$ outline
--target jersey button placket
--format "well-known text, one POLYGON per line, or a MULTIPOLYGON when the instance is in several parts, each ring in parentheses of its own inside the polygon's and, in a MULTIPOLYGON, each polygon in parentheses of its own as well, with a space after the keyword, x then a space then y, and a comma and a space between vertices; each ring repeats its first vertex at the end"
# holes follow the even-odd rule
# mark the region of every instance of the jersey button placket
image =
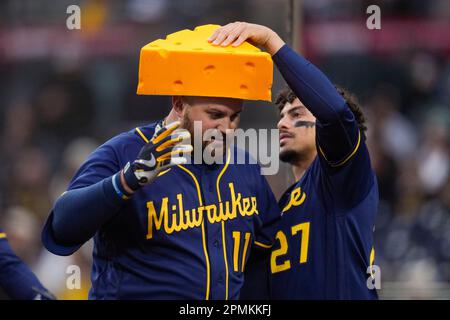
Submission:
MULTIPOLYGON (((204 217, 205 221, 208 245, 208 249, 210 254, 211 266, 211 299, 223 299, 225 295, 225 279, 224 274, 225 270, 222 244, 221 237, 221 222, 217 222, 211 223, 208 219, 206 212, 204 217)), ((208 168, 203 168, 201 180, 202 191, 204 196, 204 205, 216 204, 218 206, 218 199, 215 188, 215 184, 218 173, 208 168)))

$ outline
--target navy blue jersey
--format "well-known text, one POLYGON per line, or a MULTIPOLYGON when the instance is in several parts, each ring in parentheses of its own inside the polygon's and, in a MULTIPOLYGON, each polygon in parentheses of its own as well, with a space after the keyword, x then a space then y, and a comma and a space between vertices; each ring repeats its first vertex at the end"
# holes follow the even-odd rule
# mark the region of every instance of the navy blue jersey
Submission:
POLYGON ((376 179, 371 167, 365 143, 361 142, 352 157, 340 167, 331 167, 321 155, 315 159, 302 178, 285 192, 279 202, 282 213, 281 227, 276 236, 276 240, 270 261, 272 296, 277 299, 369 299, 377 297, 376 290, 369 290, 366 283, 370 275, 366 273, 369 266, 373 247, 373 231, 378 202, 378 192, 376 179))
POLYGON ((373 261, 373 232, 378 203, 378 189, 375 175, 371 167, 369 155, 363 134, 360 130, 356 119, 348 104, 322 72, 309 62, 285 45, 273 58, 285 79, 296 95, 316 118, 316 148, 318 154, 300 179, 284 193, 279 202, 282 213, 282 221, 271 256, 270 262, 272 297, 278 299, 366 299, 377 298, 376 290, 367 288, 367 280, 371 275, 366 272, 373 261))
MULTIPOLYGON (((254 248, 269 249, 272 243, 275 231, 275 225, 280 216, 278 205, 258 165, 243 165, 231 164, 227 162, 221 165, 179 165, 162 172, 155 181, 139 190, 128 200, 124 200, 117 214, 97 231, 94 238, 91 299, 237 299, 244 279, 243 274, 245 263, 254 248)), ((115 174, 130 161, 134 161, 143 145, 153 136, 157 123, 117 135, 94 151, 72 179, 68 190, 89 186, 115 174)), ((69 254, 77 249, 81 244, 70 247, 62 245, 51 239, 51 213, 44 231, 44 243, 49 250, 57 254, 69 254)))
POLYGON ((13 252, 8 242, 6 233, 0 229, 0 286, 8 296, 10 298, 16 300, 43 300, 54 299, 53 295, 47 291, 25 263, 13 252))

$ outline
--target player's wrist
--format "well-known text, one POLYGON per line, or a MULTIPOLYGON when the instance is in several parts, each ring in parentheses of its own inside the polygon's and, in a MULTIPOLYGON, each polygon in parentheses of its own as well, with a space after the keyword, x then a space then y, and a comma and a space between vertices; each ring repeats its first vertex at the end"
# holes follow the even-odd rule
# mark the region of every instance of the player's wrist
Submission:
POLYGON ((278 34, 274 31, 270 29, 268 30, 269 34, 264 47, 265 47, 267 52, 272 55, 272 56, 278 52, 278 50, 282 48, 285 43, 278 34))
POLYGON ((112 185, 115 192, 118 197, 124 200, 128 200, 132 195, 132 193, 128 192, 129 190, 125 189, 124 186, 121 181, 122 177, 122 171, 121 171, 117 173, 112 177, 112 185))
POLYGON ((123 188, 127 193, 132 194, 141 187, 141 185, 134 171, 132 164, 129 161, 126 166, 124 168, 120 173, 120 182, 123 188))
POLYGON ((124 190, 129 194, 133 194, 136 190, 136 189, 134 190, 129 187, 125 179, 124 175, 123 170, 121 170, 120 175, 120 182, 124 190))

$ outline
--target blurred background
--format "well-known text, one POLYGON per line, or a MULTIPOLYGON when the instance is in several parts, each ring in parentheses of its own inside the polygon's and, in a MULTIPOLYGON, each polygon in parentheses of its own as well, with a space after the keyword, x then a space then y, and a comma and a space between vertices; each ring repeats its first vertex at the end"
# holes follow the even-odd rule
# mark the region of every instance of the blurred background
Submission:
MULTIPOLYGON (((40 231, 54 201, 65 189, 71 177, 92 150, 115 134, 162 118, 170 109, 169 97, 136 96, 139 50, 147 43, 176 31, 210 23, 224 24, 238 20, 268 25, 319 67, 336 83, 346 87, 357 95, 366 112, 369 123, 368 143, 374 168, 378 177, 381 199, 375 233, 376 264, 381 267, 381 299, 450 299, 450 32, 450 0, 297 0, 294 7, 290 0, 222 0, 206 1, 184 0, 59 0, 1 0, 0 5, 0 228, 4 229, 14 250, 33 270, 45 285, 61 299, 85 299, 89 290, 92 244, 88 243, 73 256, 64 258, 52 255, 43 248, 40 239, 40 231), (66 267, 73 264, 81 266, 83 280, 80 290, 66 290, 66 267), (73 3, 81 7, 81 30, 67 30, 67 7, 73 3), (368 30, 366 8, 374 3, 381 8, 381 30, 368 30)), ((243 128, 275 128, 277 116, 274 106, 263 102, 248 102, 241 123, 243 128)), ((293 181, 293 176, 284 164, 278 175, 267 177, 278 197, 293 181)), ((273 96, 284 86, 279 73, 275 73, 273 96)))

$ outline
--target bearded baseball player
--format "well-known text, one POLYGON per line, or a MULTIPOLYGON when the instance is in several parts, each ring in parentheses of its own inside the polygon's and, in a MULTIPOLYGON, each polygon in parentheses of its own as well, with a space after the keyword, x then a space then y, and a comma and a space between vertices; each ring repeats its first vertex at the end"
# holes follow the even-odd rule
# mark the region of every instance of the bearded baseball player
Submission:
POLYGON ((70 255, 89 239, 94 237, 94 244, 90 299, 238 299, 244 280, 245 263, 254 250, 270 250, 280 216, 278 205, 266 180, 261 174, 258 164, 235 164, 230 162, 231 148, 226 148, 221 140, 202 141, 201 149, 211 148, 223 154, 223 164, 187 163, 193 148, 190 141, 197 138, 194 128, 194 121, 202 123, 202 132, 213 130, 223 137, 238 127, 243 100, 233 97, 232 91, 229 97, 207 97, 192 95, 173 95, 170 113, 165 118, 117 135, 96 149, 76 173, 66 191, 54 204, 42 233, 42 240, 48 250, 59 255, 70 255))

